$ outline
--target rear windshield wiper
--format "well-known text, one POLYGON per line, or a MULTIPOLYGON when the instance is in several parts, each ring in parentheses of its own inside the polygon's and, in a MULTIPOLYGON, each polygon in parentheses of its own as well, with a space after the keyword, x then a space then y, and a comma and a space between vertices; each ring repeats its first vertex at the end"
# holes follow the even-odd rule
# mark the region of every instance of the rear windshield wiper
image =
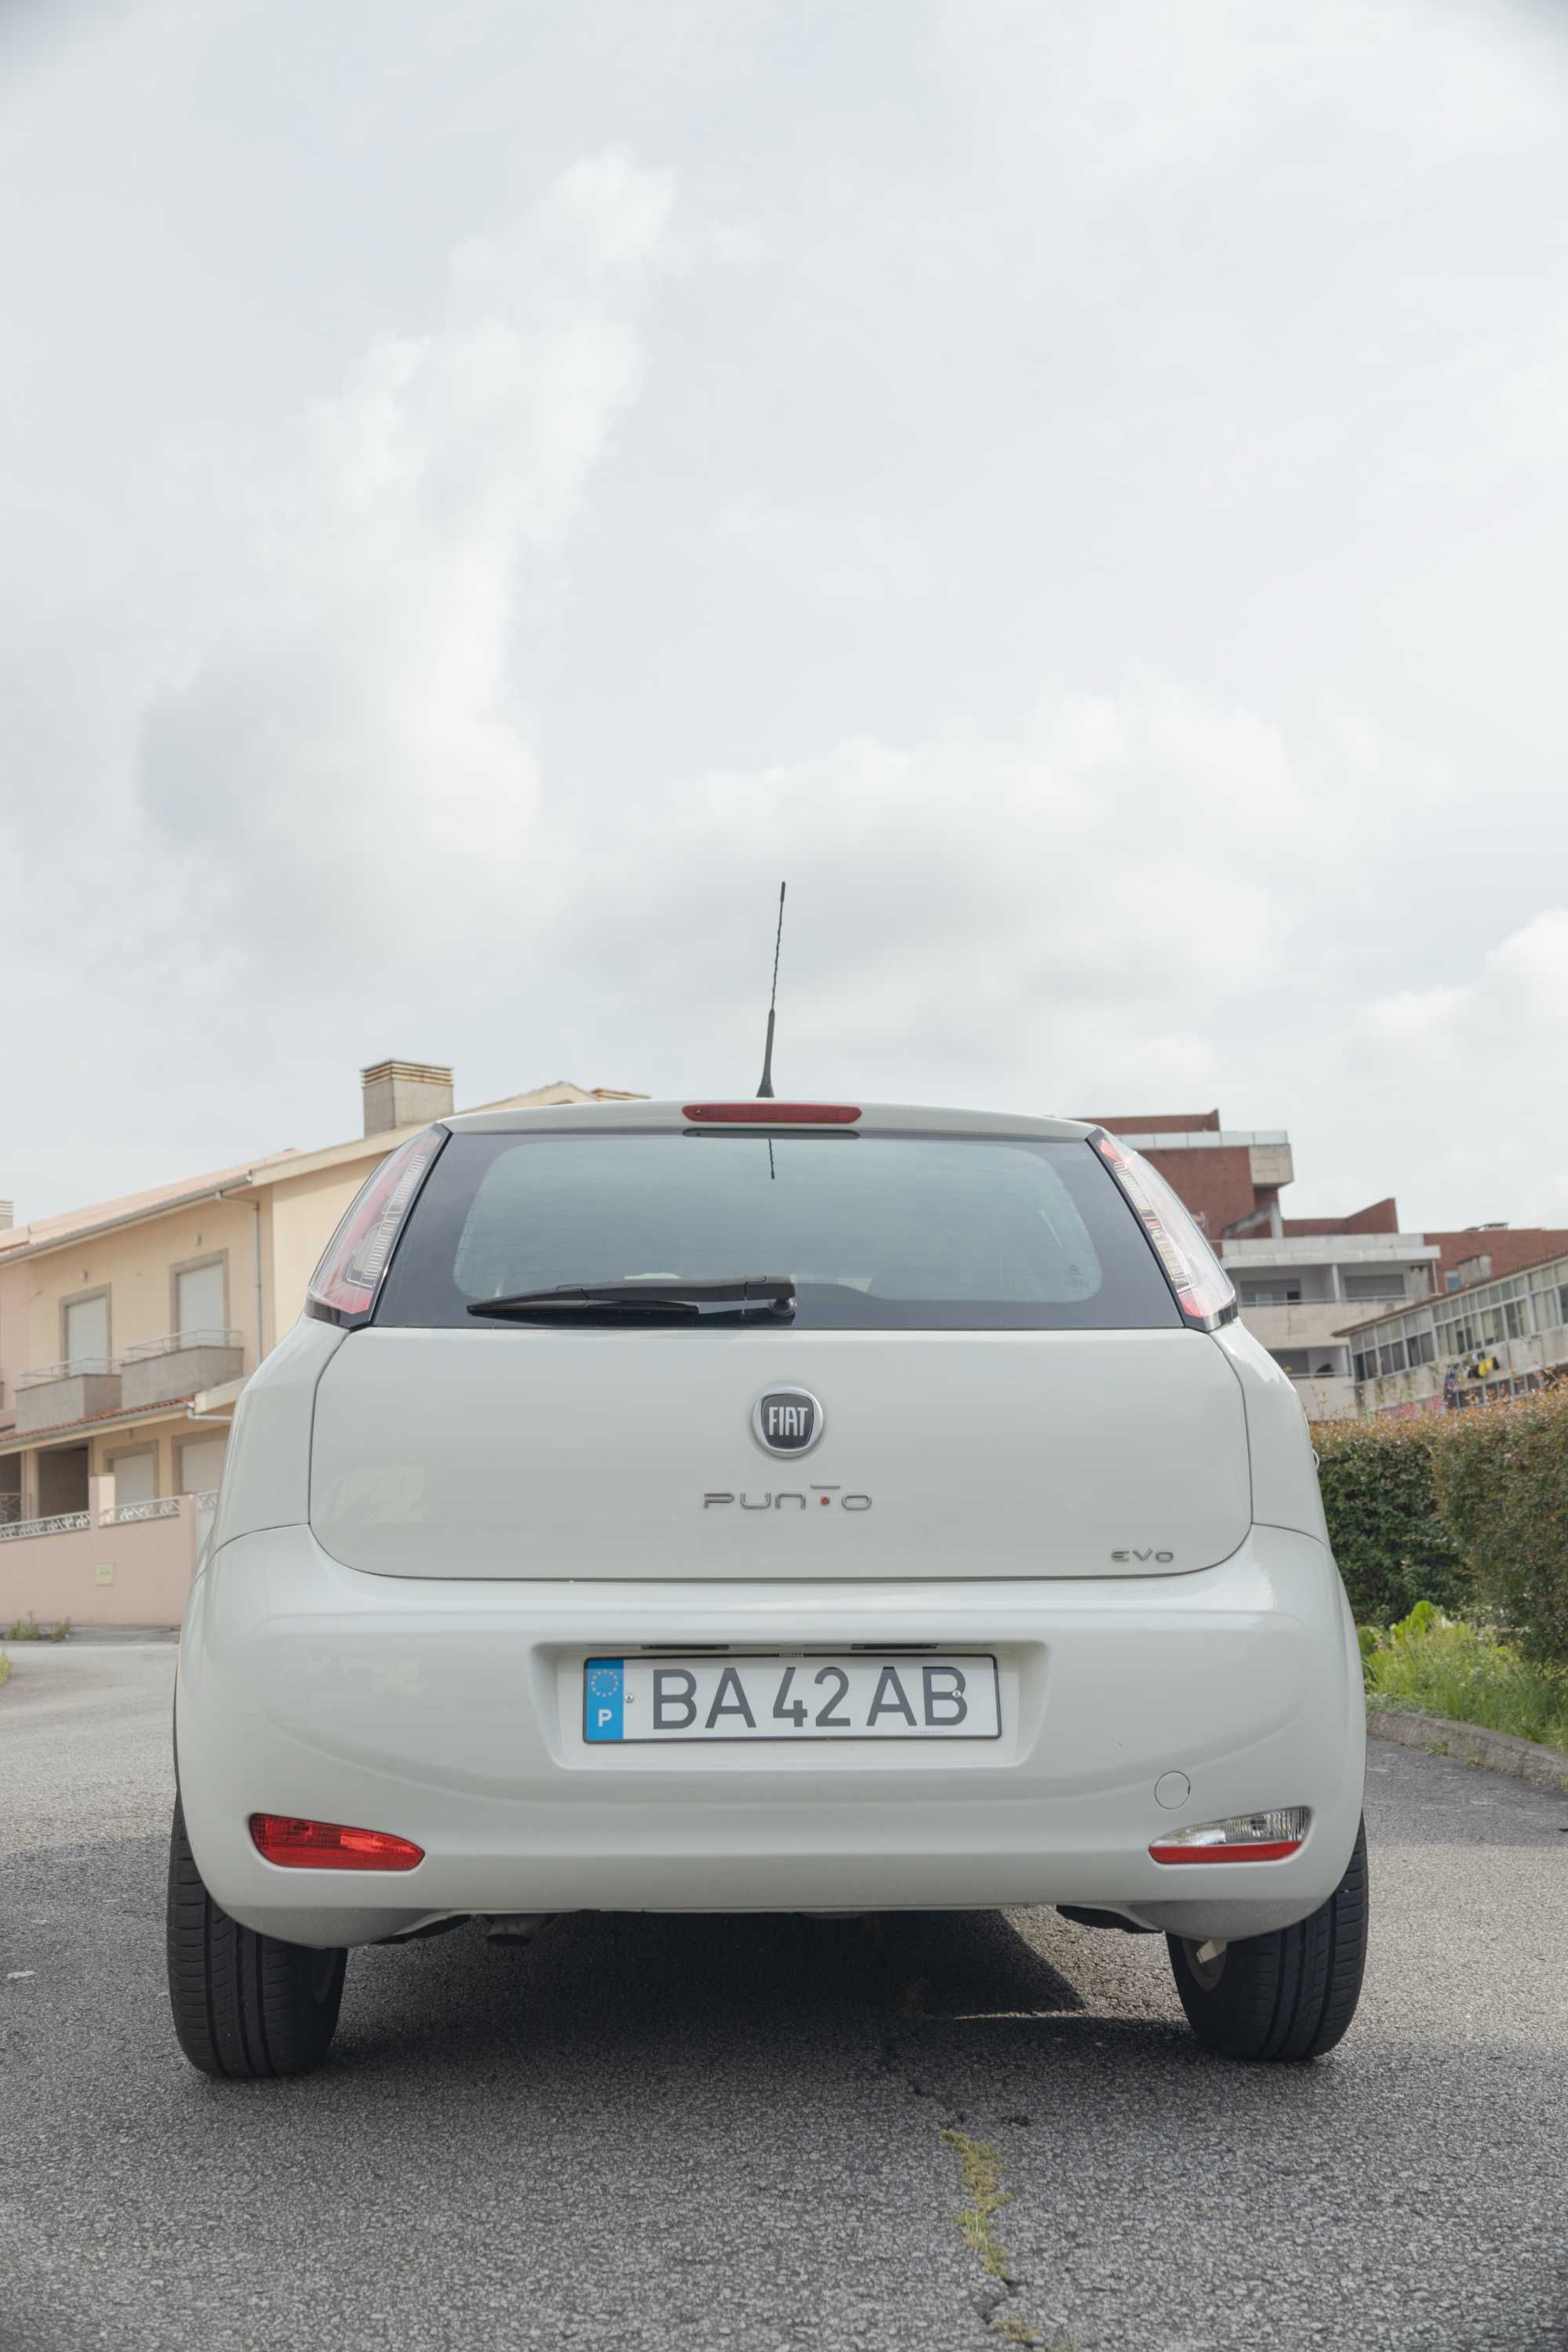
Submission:
POLYGON ((584 1285, 568 1285, 469 1302, 467 1310, 473 1317, 588 1320, 597 1316, 684 1321, 721 1318, 704 1315, 704 1308, 730 1309, 739 1316, 760 1308, 779 1320, 794 1316, 796 1287, 793 1277, 760 1276, 725 1278, 627 1279, 584 1285))

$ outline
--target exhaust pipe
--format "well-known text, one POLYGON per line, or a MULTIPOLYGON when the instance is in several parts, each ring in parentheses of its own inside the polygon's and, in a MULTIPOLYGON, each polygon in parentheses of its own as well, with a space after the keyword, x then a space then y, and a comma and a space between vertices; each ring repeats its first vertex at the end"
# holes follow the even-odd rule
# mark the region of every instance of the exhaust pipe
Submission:
POLYGON ((531 1943, 558 1915, 538 1914, 481 1915, 489 1943, 521 1947, 531 1943))

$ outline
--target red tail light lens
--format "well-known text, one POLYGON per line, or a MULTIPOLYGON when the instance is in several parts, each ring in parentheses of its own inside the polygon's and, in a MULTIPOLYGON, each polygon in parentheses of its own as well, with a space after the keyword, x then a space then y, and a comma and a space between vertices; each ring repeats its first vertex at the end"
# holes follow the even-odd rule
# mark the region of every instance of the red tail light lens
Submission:
POLYGON ((257 1849, 271 1863, 292 1868, 407 1872, 424 1860, 424 1850, 409 1841, 392 1834, 293 1817, 259 1813, 250 1817, 250 1833, 257 1849))
POLYGON ((1148 1848, 1152 1858, 1160 1863, 1205 1864, 1224 1862, 1265 1862, 1283 1860, 1300 1849, 1310 1820, 1308 1808, 1290 1807, 1236 1817, 1177 1831, 1148 1848))
POLYGON ((683 1106, 685 1118, 694 1123, 841 1126, 854 1123, 862 1115, 859 1107, 821 1104, 784 1103, 764 1098, 733 1102, 693 1103, 683 1106))
POLYGON ((1197 1223, 1169 1183, 1142 1156, 1101 1130, 1093 1137, 1094 1145, 1113 1171, 1121 1188, 1143 1223, 1185 1318, 1198 1328, 1213 1330, 1233 1318, 1237 1311, 1235 1289, 1197 1223))
POLYGON ((312 1276, 307 1294, 306 1312, 319 1318, 349 1327, 367 1321, 404 1220, 428 1170, 447 1139, 447 1129, 434 1126, 391 1153, 370 1177, 348 1210, 312 1276))

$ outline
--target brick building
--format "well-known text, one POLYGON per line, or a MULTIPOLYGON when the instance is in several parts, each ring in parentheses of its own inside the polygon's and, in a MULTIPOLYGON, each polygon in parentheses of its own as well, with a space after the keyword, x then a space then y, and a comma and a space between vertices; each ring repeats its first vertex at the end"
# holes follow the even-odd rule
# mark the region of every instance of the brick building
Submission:
POLYGON ((1200 1113, 1100 1117, 1097 1121, 1146 1155, 1197 1217, 1237 1286, 1242 1318, 1295 1381, 1311 1419, 1349 1417, 1371 1403, 1364 1379, 1358 1385, 1355 1333, 1361 1320, 1387 1316, 1412 1303, 1490 1280, 1500 1280, 1568 1251, 1568 1231, 1488 1224, 1456 1232, 1403 1232, 1393 1195, 1343 1216, 1286 1216, 1279 1197, 1295 1172, 1289 1138, 1284 1130, 1229 1130, 1215 1109, 1200 1113))

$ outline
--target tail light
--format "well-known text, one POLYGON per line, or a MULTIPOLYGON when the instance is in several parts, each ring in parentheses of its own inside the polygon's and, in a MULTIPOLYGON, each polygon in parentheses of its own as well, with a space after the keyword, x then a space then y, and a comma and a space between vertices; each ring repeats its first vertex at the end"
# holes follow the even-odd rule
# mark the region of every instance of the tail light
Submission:
POLYGON ((683 1106, 684 1118, 695 1124, 734 1124, 842 1126, 855 1122, 862 1116, 858 1106, 779 1102, 768 1097, 731 1102, 692 1103, 683 1106))
POLYGON ((1143 1223, 1171 1284, 1184 1317, 1196 1328, 1213 1331, 1235 1318, 1237 1308, 1235 1290, 1196 1222, 1164 1178, 1142 1156, 1102 1130, 1092 1136, 1093 1144, 1110 1167, 1123 1192, 1143 1223))
POLYGON ((306 1313, 348 1328, 368 1321, 401 1227, 428 1170, 447 1139, 447 1129, 435 1126, 406 1142, 387 1157, 366 1181, 343 1217, 312 1277, 307 1292, 306 1313))
POLYGON ((1149 1853, 1158 1863, 1203 1864, 1226 1862, 1266 1862, 1282 1860, 1296 1853, 1305 1839, 1310 1821, 1309 1809, 1294 1807, 1271 1810, 1175 1831, 1150 1846, 1149 1853))
POLYGON ((425 1859, 422 1847, 394 1834, 286 1816, 260 1813, 250 1816, 250 1834, 258 1852, 271 1863, 295 1868, 405 1872, 415 1868, 425 1859))

